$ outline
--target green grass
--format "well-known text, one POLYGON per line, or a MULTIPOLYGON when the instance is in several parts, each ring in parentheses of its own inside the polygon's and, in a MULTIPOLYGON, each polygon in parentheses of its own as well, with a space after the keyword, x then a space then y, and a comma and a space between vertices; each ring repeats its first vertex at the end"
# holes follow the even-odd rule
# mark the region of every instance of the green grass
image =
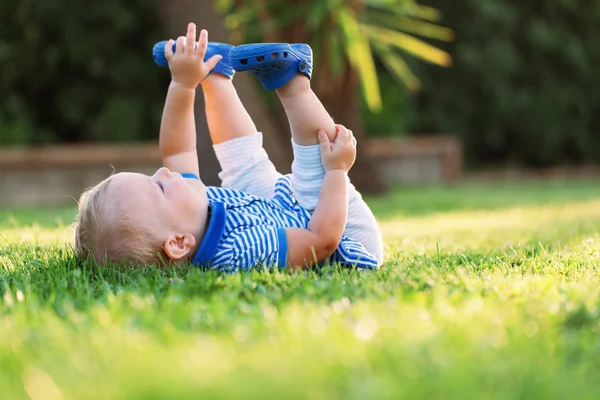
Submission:
POLYGON ((220 398, 342 399, 399 398, 492 399, 600 399, 600 295, 600 181, 560 183, 514 184, 496 188, 476 185, 442 188, 400 189, 383 199, 368 199, 380 220, 388 248, 388 261, 378 272, 367 273, 339 270, 303 273, 255 272, 223 275, 184 268, 176 270, 95 270, 76 264, 64 243, 74 210, 16 210, 0 212, 0 392, 3 399, 96 399, 220 398))

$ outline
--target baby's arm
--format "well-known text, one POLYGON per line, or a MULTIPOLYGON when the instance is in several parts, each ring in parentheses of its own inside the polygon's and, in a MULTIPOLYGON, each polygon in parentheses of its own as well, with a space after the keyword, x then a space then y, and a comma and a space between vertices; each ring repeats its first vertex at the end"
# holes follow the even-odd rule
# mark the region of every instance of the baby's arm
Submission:
POLYGON ((307 229, 291 228, 286 230, 288 245, 288 263, 294 267, 301 267, 324 261, 334 253, 338 246, 345 228, 348 208, 348 180, 347 173, 354 163, 356 155, 356 142, 352 133, 341 125, 333 146, 324 132, 320 132, 319 139, 321 146, 322 161, 326 172, 318 202, 307 229))
POLYGON ((172 51, 172 39, 165 47, 165 55, 169 63, 172 79, 168 91, 162 118, 160 131, 159 146, 164 166, 175 172, 187 172, 199 175, 199 170, 196 146, 196 130, 193 107, 196 87, 208 74, 220 60, 222 56, 215 56, 204 62, 208 40, 206 30, 201 31, 197 48, 195 46, 196 28, 194 24, 189 23, 186 37, 179 37, 177 41, 176 52, 172 51))
POLYGON ((162 157, 163 165, 172 171, 179 172, 188 172, 199 175, 199 170, 196 146, 196 133, 193 107, 195 94, 195 90, 184 87, 175 82, 171 82, 168 91, 161 123, 159 143, 160 152, 162 157))

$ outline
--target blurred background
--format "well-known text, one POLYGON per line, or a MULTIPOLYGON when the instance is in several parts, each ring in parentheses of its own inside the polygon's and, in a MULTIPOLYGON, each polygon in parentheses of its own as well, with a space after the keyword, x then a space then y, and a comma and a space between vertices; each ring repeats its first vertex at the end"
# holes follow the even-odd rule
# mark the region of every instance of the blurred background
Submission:
MULTIPOLYGON (((389 187, 401 184, 447 184, 474 178, 494 180, 507 176, 515 179, 532 175, 569 176, 595 175, 600 158, 600 76, 595 65, 600 65, 600 3, 581 0, 553 0, 525 2, 514 0, 286 0, 128 0, 107 0, 100 2, 53 0, 3 0, 0 4, 0 94, 0 205, 71 204, 82 191, 117 170, 152 171, 161 164, 156 140, 170 74, 154 64, 150 53, 155 42, 185 34, 187 21, 209 30, 209 39, 237 44, 247 42, 309 42, 315 54, 314 89, 336 121, 350 127, 359 138, 359 157, 351 176, 358 188, 369 194, 385 193, 389 187)), ((273 93, 264 91, 248 74, 239 73, 233 81, 265 139, 265 147, 279 170, 287 173, 292 159, 286 118, 273 93)), ((211 148, 203 112, 203 99, 199 92, 196 107, 199 157, 202 177, 206 184, 219 185, 219 168, 211 148)))

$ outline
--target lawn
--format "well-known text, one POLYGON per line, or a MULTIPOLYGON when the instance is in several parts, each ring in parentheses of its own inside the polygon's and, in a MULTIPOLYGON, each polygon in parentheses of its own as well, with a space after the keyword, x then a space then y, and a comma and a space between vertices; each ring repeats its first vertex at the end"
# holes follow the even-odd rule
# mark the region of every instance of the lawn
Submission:
POLYGON ((388 248, 387 262, 378 272, 366 273, 343 270, 314 271, 309 273, 253 272, 224 275, 185 268, 174 270, 98 270, 76 264, 65 242, 69 237, 67 226, 75 213, 73 209, 11 210, 0 212, 0 391, 2 399, 157 399, 161 398, 398 399, 598 399, 600 368, 600 181, 512 184, 496 187, 473 184, 450 188, 400 188, 384 198, 368 199, 380 221, 388 248))

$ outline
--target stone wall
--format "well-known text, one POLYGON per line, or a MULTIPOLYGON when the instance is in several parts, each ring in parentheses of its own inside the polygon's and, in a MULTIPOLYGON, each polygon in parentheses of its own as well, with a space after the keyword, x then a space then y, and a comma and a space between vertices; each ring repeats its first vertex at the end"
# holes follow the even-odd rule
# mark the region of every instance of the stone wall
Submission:
MULTIPOLYGON (((29 149, 0 149, 0 207, 75 204, 83 190, 94 185, 114 172, 131 171, 152 174, 161 164, 157 143, 138 145, 99 145, 63 146, 29 149)), ((453 182, 460 179, 462 172, 462 156, 460 143, 452 137, 436 137, 401 139, 383 139, 371 140, 366 149, 375 160, 386 181, 392 185, 404 183, 415 184, 453 182)))
POLYGON ((375 159, 384 178, 389 184, 422 184, 455 182, 461 179, 463 162, 462 147, 460 141, 451 136, 435 136, 404 138, 378 139, 370 141, 368 150, 371 156, 375 159))
POLYGON ((44 148, 11 150, 0 148, 0 206, 22 206, 75 204, 83 190, 96 184, 116 171, 133 171, 145 173, 155 172, 161 163, 156 143, 140 145, 57 146, 44 148))

